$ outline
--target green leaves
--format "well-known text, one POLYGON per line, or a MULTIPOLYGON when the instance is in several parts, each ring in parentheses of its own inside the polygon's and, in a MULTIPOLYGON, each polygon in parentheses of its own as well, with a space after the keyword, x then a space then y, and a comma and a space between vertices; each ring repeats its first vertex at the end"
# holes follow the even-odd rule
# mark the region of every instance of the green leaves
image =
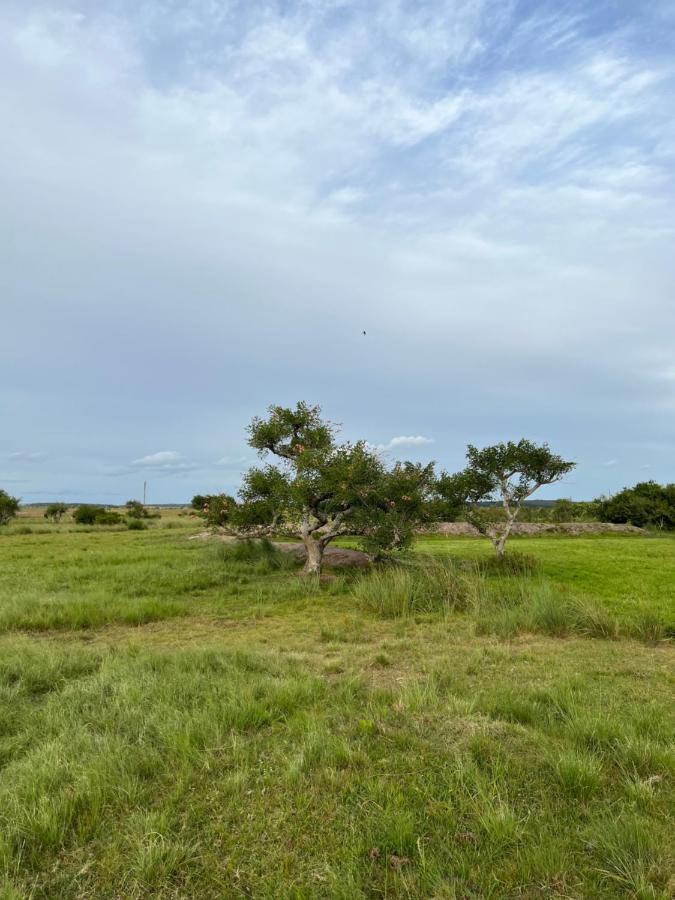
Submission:
POLYGON ((19 502, 18 498, 13 497, 0 488, 0 525, 6 524, 13 518, 14 518, 19 508, 19 502))
POLYGON ((286 460, 303 464, 315 465, 333 450, 336 427, 320 418, 320 407, 299 402, 294 409, 271 405, 268 409, 268 418, 255 417, 248 428, 250 446, 259 451, 263 455, 268 452, 286 460))
POLYGON ((359 534, 370 549, 399 549, 410 543, 414 526, 428 514, 428 502, 434 482, 433 464, 399 463, 390 470, 379 455, 364 441, 336 443, 336 425, 321 419, 320 408, 300 402, 293 408, 270 406, 266 418, 255 417, 248 430, 249 444, 263 455, 277 456, 278 463, 250 469, 245 475, 238 502, 232 505, 222 523, 244 534, 261 533, 261 528, 312 537, 324 546, 339 533, 359 534))

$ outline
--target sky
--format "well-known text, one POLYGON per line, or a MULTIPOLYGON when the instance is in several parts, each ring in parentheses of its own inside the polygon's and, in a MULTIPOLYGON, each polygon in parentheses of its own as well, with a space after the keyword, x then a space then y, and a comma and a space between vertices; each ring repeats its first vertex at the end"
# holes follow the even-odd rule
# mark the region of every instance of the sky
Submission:
POLYGON ((0 486, 27 502, 55 500, 121 503, 147 489, 148 502, 185 502, 195 493, 236 489, 242 471, 257 460, 245 443, 245 425, 270 404, 317 403, 348 439, 367 439, 390 459, 436 460, 440 469, 460 469, 466 445, 522 438, 546 442, 578 467, 564 482, 540 494, 587 499, 642 480, 675 481, 675 4, 669 0, 153 0, 2 0, 0 15, 0 486))

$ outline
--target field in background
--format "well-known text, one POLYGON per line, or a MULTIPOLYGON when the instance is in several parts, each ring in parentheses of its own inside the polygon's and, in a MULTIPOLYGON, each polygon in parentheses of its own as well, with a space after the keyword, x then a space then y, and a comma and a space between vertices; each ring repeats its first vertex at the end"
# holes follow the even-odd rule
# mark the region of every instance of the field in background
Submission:
POLYGON ((384 618, 363 600, 378 593, 348 574, 317 584, 298 579, 285 556, 186 540, 201 525, 171 509, 145 531, 48 525, 38 516, 23 518, 0 533, 0 897, 220 897, 667 898, 674 892, 671 812, 675 798, 673 645, 665 638, 673 618, 673 538, 540 538, 515 540, 512 548, 540 561, 535 573, 512 577, 475 570, 473 560, 490 557, 483 541, 424 537, 414 558, 454 560, 457 601, 384 618), (585 619, 546 618, 561 607, 585 611, 585 619), (635 629, 641 640, 618 636, 648 616, 653 626, 635 629))

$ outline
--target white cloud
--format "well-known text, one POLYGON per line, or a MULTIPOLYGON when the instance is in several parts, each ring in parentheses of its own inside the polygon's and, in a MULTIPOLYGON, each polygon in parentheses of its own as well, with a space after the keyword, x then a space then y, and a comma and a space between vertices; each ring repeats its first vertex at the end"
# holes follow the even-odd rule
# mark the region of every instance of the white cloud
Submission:
POLYGON ((8 453, 7 457, 10 461, 19 462, 36 462, 45 459, 46 455, 43 451, 39 451, 19 450, 8 453))
POLYGON ((132 461, 130 465, 136 468, 161 469, 182 469, 188 467, 182 455, 176 451, 170 450, 166 450, 150 454, 132 461))
POLYGON ((386 446, 389 449, 393 449, 397 447, 404 447, 408 446, 413 447, 427 445, 433 443, 433 439, 421 435, 411 436, 406 436, 397 436, 392 438, 386 446))
POLYGON ((603 467, 613 467, 617 465, 618 464, 618 460, 614 459, 610 459, 602 463, 603 467))
POLYGON ((402 435, 393 437, 387 443, 374 445, 369 443, 366 445, 372 450, 379 453, 386 453, 393 450, 408 447, 419 447, 428 445, 433 443, 433 439, 420 435, 402 435))

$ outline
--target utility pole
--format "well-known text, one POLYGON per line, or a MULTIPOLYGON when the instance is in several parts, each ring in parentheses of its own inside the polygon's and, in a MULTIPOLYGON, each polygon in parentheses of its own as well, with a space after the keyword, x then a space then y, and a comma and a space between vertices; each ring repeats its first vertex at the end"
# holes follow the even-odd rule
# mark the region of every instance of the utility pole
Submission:
POLYGON ((145 507, 146 503, 146 495, 147 485, 147 481, 144 481, 143 494, 143 504, 145 507))

